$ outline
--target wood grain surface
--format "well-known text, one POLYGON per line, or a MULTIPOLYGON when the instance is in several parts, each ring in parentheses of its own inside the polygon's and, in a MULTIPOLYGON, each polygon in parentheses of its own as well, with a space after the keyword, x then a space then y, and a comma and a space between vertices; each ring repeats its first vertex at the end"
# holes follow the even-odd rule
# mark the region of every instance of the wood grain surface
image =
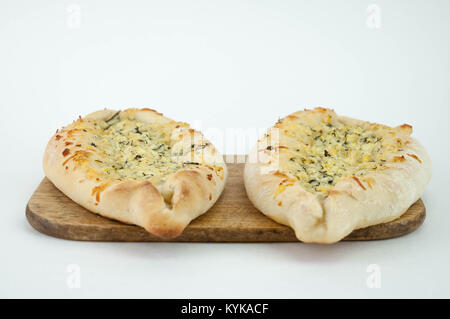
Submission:
MULTIPOLYGON (((242 178, 243 164, 228 164, 229 172, 229 178, 223 194, 217 202, 208 212, 194 220, 179 237, 169 240, 156 237, 147 232, 141 227, 125 224, 91 213, 71 200, 62 193, 45 177, 32 196, 26 208, 26 216, 30 224, 39 231, 47 235, 65 239, 85 241, 116 241, 139 242, 158 242, 162 241, 179 242, 293 242, 298 241, 291 229, 275 222, 265 216, 256 209, 247 198, 242 178)), ((356 230, 343 240, 371 240, 393 238, 407 234, 415 230, 423 223, 426 214, 423 202, 419 199, 397 220, 387 223, 356 230)))

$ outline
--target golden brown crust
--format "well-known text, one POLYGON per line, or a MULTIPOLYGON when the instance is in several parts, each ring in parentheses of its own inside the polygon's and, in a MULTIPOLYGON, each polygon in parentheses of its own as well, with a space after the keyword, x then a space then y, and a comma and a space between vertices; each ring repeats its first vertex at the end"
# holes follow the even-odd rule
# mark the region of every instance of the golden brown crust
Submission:
POLYGON ((227 168, 221 156, 210 142, 206 140, 200 132, 190 129, 187 124, 173 121, 152 109, 128 109, 119 113, 113 110, 103 110, 92 113, 57 131, 46 147, 43 162, 44 173, 65 194, 80 205, 97 214, 124 222, 141 226, 151 233, 161 237, 170 238, 180 235, 189 222, 207 211, 219 197, 224 187, 227 175, 227 168), (185 149, 183 138, 189 137, 188 142, 197 141, 207 142, 206 146, 199 151, 192 151, 180 159, 199 162, 198 164, 169 173, 157 185, 148 180, 137 178, 122 178, 104 173, 99 163, 104 161, 105 156, 91 140, 92 135, 102 132, 93 126, 94 122, 109 119, 113 116, 148 123, 158 123, 166 127, 173 127, 171 146, 175 150, 185 149))

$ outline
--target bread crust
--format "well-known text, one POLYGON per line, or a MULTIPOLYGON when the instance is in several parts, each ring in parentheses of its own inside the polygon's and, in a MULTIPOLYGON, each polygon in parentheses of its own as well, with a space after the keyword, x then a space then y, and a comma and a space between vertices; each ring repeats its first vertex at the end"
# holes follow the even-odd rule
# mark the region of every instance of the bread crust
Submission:
MULTIPOLYGON (((257 209, 277 222, 291 227, 300 241, 310 243, 334 243, 342 239, 356 229, 391 221, 401 216, 413 203, 419 199, 431 177, 431 162, 424 148, 415 139, 410 137, 411 128, 408 124, 390 130, 407 142, 400 154, 392 154, 394 159, 389 162, 384 169, 371 171, 362 178, 350 176, 341 179, 327 191, 325 196, 309 191, 293 176, 274 164, 282 149, 270 152, 266 151, 267 143, 262 137, 252 150, 244 171, 244 181, 248 196, 257 209), (279 188, 287 179, 291 183, 280 193, 279 188)), ((283 132, 283 121, 321 121, 329 117, 346 124, 367 127, 389 127, 336 115, 332 110, 321 108, 296 112, 286 117, 269 130, 276 128, 283 132)))
MULTIPOLYGON (((155 235, 165 238, 172 238, 180 235, 191 221, 208 210, 216 202, 224 188, 228 173, 222 157, 210 142, 205 139, 201 133, 190 128, 187 124, 174 126, 171 138, 171 146, 173 150, 184 148, 184 141, 202 140, 208 144, 199 152, 193 151, 186 155, 186 159, 199 162, 196 166, 171 172, 161 184, 155 184, 145 179, 121 179, 107 176, 98 169, 95 162, 101 158, 94 147, 89 146, 88 142, 92 120, 107 120, 119 112, 107 109, 92 113, 57 131, 50 140, 46 148, 43 159, 43 168, 46 175, 55 186, 75 202, 94 213, 126 223, 138 225, 155 235)), ((128 109, 120 112, 120 118, 139 121, 145 123, 156 123, 164 125, 173 125, 181 122, 176 122, 151 109, 128 109)))

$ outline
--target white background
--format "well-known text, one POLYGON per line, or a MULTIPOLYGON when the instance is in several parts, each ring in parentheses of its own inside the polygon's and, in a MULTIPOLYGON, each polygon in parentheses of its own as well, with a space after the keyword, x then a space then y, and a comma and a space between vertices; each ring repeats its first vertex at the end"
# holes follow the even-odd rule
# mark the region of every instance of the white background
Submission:
MULTIPOLYGON (((450 1, 376 1, 382 13, 380 29, 367 22, 374 12, 366 9, 373 2, 361 0, 331 1, 210 1, 10 1, 0 0, 0 120, 1 150, 0 297, 210 297, 289 298, 312 297, 450 297, 450 253, 448 165, 449 158, 450 46, 450 1), (222 244, 104 243, 67 241, 48 237, 34 230, 25 219, 25 205, 43 177, 41 159, 45 145, 56 129, 83 115, 101 108, 145 107, 155 108, 172 118, 224 131, 228 128, 263 128, 272 125, 278 118, 305 107, 324 106, 333 108, 339 114, 391 125, 412 124, 416 136, 428 150, 432 160, 434 175, 423 196, 428 214, 424 225, 414 233, 398 239, 369 242, 346 242, 325 246, 296 243, 276 244, 222 244), (381 288, 367 288, 367 266, 376 263, 381 269, 381 288), (71 264, 79 265, 81 288, 69 288, 67 267, 71 264)), ((223 152, 228 152, 221 137, 209 136, 223 152)), ((235 151, 244 153, 249 149, 245 146, 235 151)))

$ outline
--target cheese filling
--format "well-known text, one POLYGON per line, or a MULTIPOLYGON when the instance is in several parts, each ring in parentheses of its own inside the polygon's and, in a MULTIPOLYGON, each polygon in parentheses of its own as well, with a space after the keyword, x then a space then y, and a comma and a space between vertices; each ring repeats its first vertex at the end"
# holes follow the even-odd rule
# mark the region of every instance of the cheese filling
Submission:
POLYGON ((94 125, 95 129, 90 140, 89 148, 96 151, 100 158, 95 160, 99 170, 108 177, 119 179, 149 179, 155 184, 161 183, 171 174, 181 169, 193 167, 200 163, 178 161, 176 156, 172 156, 171 148, 172 149, 170 137, 173 129, 180 126, 187 126, 183 123, 175 122, 166 125, 152 123, 150 124, 128 119, 122 119, 118 116, 105 121, 94 121, 94 125))
POLYGON ((392 160, 393 155, 401 153, 406 142, 398 138, 394 138, 393 129, 384 126, 362 127, 344 124, 338 121, 307 124, 296 121, 283 120, 279 125, 279 148, 269 146, 268 150, 279 151, 280 171, 285 172, 296 178, 306 190, 313 192, 326 192, 342 178, 352 176, 365 176, 368 172, 384 168, 387 161, 392 160))

